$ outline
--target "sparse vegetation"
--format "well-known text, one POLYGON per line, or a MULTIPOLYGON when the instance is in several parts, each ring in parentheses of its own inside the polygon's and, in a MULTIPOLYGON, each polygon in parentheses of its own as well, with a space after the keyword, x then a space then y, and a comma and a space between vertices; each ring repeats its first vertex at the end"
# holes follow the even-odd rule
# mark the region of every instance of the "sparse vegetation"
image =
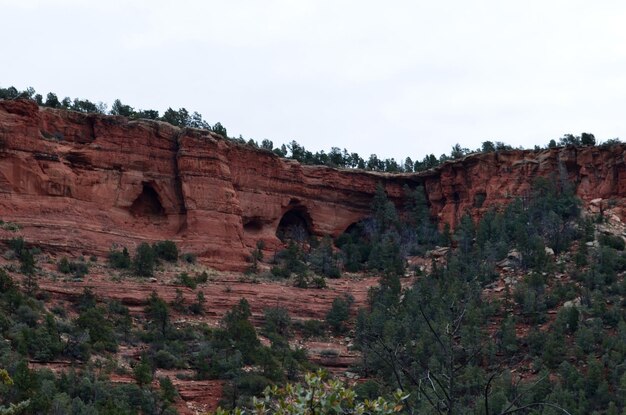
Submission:
MULTIPOLYGON (((234 141, 257 148, 269 151, 281 157, 287 157, 309 165, 322 165, 335 168, 368 170, 395 173, 424 171, 438 166, 449 161, 457 160, 469 154, 498 152, 515 150, 512 146, 499 141, 484 141, 481 147, 473 150, 457 144, 453 145, 449 154, 442 154, 438 157, 430 153, 420 160, 407 157, 403 160, 393 158, 381 159, 375 153, 365 160, 359 154, 334 146, 327 152, 323 150, 313 153, 294 140, 276 147, 272 140, 264 139, 260 144, 253 139, 246 139, 241 136, 229 138, 234 141)), ((218 121, 212 126, 197 112, 190 113, 185 107, 177 109, 168 108, 161 116, 157 110, 139 110, 116 99, 111 106, 111 110, 107 111, 107 105, 101 102, 93 104, 90 100, 64 98, 60 101, 55 93, 47 93, 46 100, 31 87, 19 92, 15 87, 0 88, 0 99, 29 99, 35 101, 38 105, 81 112, 116 115, 134 119, 160 120, 182 128, 196 128, 213 132, 229 139, 227 129, 218 121)), ((570 134, 565 134, 557 140, 551 139, 545 148, 555 148, 561 146, 592 146, 597 144, 594 134, 584 132, 577 136, 570 134)), ((612 138, 599 145, 614 145, 621 141, 617 138, 612 138)), ((54 139, 62 139, 62 135, 56 135, 54 139)), ((534 150, 542 150, 537 145, 534 150)))
POLYGON ((167 240, 165 241, 161 241, 154 244, 153 247, 154 253, 158 259, 161 259, 170 262, 176 262, 178 259, 178 249, 176 245, 173 241, 167 240))
POLYGON ((133 260, 133 269, 136 274, 140 276, 146 277, 150 277, 153 275, 156 262, 156 257, 155 253, 153 249, 149 244, 144 242, 138 246, 133 260))
POLYGON ((58 271, 64 274, 73 274, 75 278, 82 278, 89 273, 89 265, 83 261, 69 261, 67 257, 62 257, 57 266, 58 271))
MULTIPOLYGON (((479 193, 466 205, 480 210, 480 219, 459 209, 453 229, 441 225, 431 215, 424 188, 417 183, 388 195, 382 184, 376 191, 368 218, 352 225, 337 239, 309 237, 307 229, 281 233, 286 248, 272 257, 260 240, 250 253, 249 272, 257 275, 271 265, 271 275, 283 289, 335 287, 353 280, 333 281, 337 278, 379 277, 378 285, 369 290, 365 304, 356 304, 350 296, 336 296, 323 320, 299 320, 278 303, 253 316, 250 304, 244 298, 228 311, 217 327, 204 324, 215 314, 207 307, 208 276, 189 254, 181 254, 173 240, 139 244, 133 255, 123 246, 109 251, 108 266, 125 272, 105 270, 119 280, 128 275, 164 277, 160 280, 130 279, 133 284, 155 290, 147 299, 133 299, 131 310, 120 302, 102 298, 92 289, 66 293, 51 301, 43 288, 62 274, 82 278, 91 271, 90 282, 103 267, 94 256, 88 264, 84 259, 55 258, 14 233, 7 241, 0 277, 0 412, 47 413, 172 413, 177 391, 168 377, 156 378, 156 370, 179 370, 178 379, 218 379, 224 383, 222 405, 230 409, 278 411, 288 398, 293 407, 287 413, 427 413, 544 414, 622 414, 626 409, 624 390, 626 384, 625 239, 603 211, 581 218, 581 205, 563 174, 536 180, 530 191, 505 206, 486 206, 486 193, 479 193), (300 344, 313 338, 318 342, 336 341, 342 344, 323 348, 316 357, 336 361, 345 348, 361 356, 350 372, 363 379, 352 389, 318 375, 308 375, 302 384, 302 374, 313 368, 300 344), (55 361, 73 367, 59 373, 37 368, 55 361), (112 371, 132 382, 125 384, 107 381, 112 371), (164 285, 172 281, 195 291, 164 285), (261 336, 252 322, 262 321, 261 336)), ((259 144, 251 140, 249 144, 304 163, 391 172, 422 171, 476 152, 493 153, 513 150, 505 143, 485 141, 478 151, 454 145, 449 155, 428 155, 420 161, 368 158, 334 147, 328 152, 309 152, 295 141, 277 148, 268 139, 259 144)), ((211 126, 198 114, 169 108, 162 117, 154 110, 136 110, 116 99, 110 113, 121 117, 161 119, 181 127, 203 128, 226 136, 228 130, 219 123, 211 126)), ((106 112, 105 107, 86 100, 37 96, 33 90, 21 91, 0 88, 0 99, 28 98, 46 106, 84 112, 106 112)), ((547 147, 596 145, 596 138, 590 133, 551 140, 547 147)), ((307 293, 325 302, 336 295, 327 290, 307 293)), ((1 230, 15 233, 21 229, 15 224, 0 221, 1 230)), ((46 140, 64 140, 61 132, 41 132, 46 140)), ((63 283, 83 288, 86 283, 63 278, 63 283)), ((240 290, 227 280, 223 289, 228 293, 240 290)), ((619 201, 610 201, 609 208, 619 207, 619 201)), ((252 280, 241 276, 237 284, 252 280)))
POLYGON ((108 257, 108 261, 110 266, 117 269, 130 269, 132 264, 132 259, 131 261, 130 254, 125 246, 121 251, 117 250, 110 250, 108 257))

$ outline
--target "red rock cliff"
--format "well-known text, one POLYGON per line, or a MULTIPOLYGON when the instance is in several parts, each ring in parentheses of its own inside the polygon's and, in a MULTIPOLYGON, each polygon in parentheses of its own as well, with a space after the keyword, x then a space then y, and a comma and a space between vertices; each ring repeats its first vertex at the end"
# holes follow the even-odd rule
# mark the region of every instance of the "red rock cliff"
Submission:
POLYGON ((404 185, 414 186, 423 184, 434 215, 453 225, 466 210, 476 217, 489 207, 503 203, 527 191, 533 178, 539 175, 565 177, 576 183, 579 196, 586 201, 598 198, 613 199, 619 204, 626 193, 626 172, 623 146, 555 149, 540 151, 513 151, 474 155, 424 173, 395 175, 307 166, 223 138, 210 132, 177 128, 165 123, 41 108, 29 101, 0 101, 0 219, 19 223, 27 240, 52 250, 106 254, 114 244, 132 247, 142 241, 169 239, 176 241, 184 251, 195 253, 218 269, 243 269, 246 265, 246 258, 257 240, 264 240, 269 251, 280 245, 275 233, 283 216, 290 211, 306 222, 312 234, 337 236, 353 223, 367 216, 371 199, 378 183, 383 183, 389 195, 400 204, 404 185))

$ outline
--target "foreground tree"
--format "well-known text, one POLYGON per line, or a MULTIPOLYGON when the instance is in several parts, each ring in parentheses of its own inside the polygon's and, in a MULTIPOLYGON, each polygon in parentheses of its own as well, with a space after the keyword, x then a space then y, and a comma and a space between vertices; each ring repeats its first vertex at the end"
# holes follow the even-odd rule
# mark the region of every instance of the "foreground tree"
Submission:
MULTIPOLYGON (((31 401, 27 400, 16 404, 12 403, 7 407, 0 405, 0 415, 16 415, 25 412, 31 401)), ((4 369, 0 369, 0 386, 10 387, 14 385, 13 379, 9 376, 8 372, 4 369)), ((0 397, 0 404, 4 403, 1 395, 0 397)))
POLYGON ((263 397, 253 399, 253 410, 237 408, 231 411, 219 409, 213 415, 236 415, 259 414, 294 415, 343 415, 356 414, 389 415, 399 413, 405 413, 403 402, 408 396, 399 391, 395 392, 390 401, 381 397, 371 400, 358 401, 355 390, 346 387, 343 383, 335 380, 329 380, 321 370, 314 374, 306 374, 304 384, 289 384, 282 389, 275 386, 266 388, 263 397))

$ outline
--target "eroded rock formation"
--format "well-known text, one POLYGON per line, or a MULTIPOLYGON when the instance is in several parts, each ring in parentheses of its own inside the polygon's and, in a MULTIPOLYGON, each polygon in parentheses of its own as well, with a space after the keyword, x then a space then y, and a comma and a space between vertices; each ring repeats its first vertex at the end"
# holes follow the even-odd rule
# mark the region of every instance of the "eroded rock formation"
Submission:
POLYGON ((270 152, 239 144, 206 131, 177 128, 165 123, 42 108, 30 101, 0 101, 0 219, 19 223, 27 240, 50 250, 106 254, 114 244, 132 247, 140 242, 168 239, 175 240, 184 251, 196 253, 202 260, 219 269, 244 269, 248 255, 258 240, 264 240, 267 251, 272 252, 281 244, 276 234, 283 217, 305 224, 309 233, 338 236, 352 224, 368 216, 370 203, 378 183, 383 183, 391 199, 401 205, 404 185, 412 187, 423 184, 433 215, 453 226, 463 213, 469 212, 476 217, 491 206, 498 205, 527 192, 534 177, 555 175, 573 181, 582 200, 610 199, 620 207, 626 192, 626 172, 623 146, 575 148, 571 147, 538 151, 511 151, 473 155, 423 173, 394 175, 370 172, 338 170, 326 167, 303 166, 294 161, 280 158, 270 152))

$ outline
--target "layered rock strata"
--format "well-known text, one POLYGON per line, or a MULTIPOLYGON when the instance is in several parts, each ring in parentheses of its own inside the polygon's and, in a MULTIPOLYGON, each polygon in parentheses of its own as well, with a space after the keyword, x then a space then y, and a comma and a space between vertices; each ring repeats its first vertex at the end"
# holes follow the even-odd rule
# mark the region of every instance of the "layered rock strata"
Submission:
POLYGON ((246 259, 258 240, 263 240, 268 254, 281 246, 276 234, 282 218, 299 219, 312 234, 338 236, 350 226, 369 215, 369 207, 377 185, 382 183, 393 201, 402 206, 405 185, 412 188, 423 185, 433 216, 453 226, 466 211, 477 218, 489 207, 505 204, 513 198, 527 194, 536 176, 553 176, 558 180, 570 180, 582 200, 606 199, 623 218, 621 207, 626 191, 626 172, 623 145, 578 148, 568 147, 537 151, 505 151, 472 155, 425 172, 397 175, 302 165, 294 161, 278 157, 270 152, 237 143, 207 131, 176 128, 167 123, 43 108, 30 101, 0 101, 0 219, 20 224, 26 241, 54 251, 105 255, 115 245, 132 248, 143 241, 174 239, 184 251, 197 254, 201 260, 219 269, 241 270, 247 266, 246 259))

